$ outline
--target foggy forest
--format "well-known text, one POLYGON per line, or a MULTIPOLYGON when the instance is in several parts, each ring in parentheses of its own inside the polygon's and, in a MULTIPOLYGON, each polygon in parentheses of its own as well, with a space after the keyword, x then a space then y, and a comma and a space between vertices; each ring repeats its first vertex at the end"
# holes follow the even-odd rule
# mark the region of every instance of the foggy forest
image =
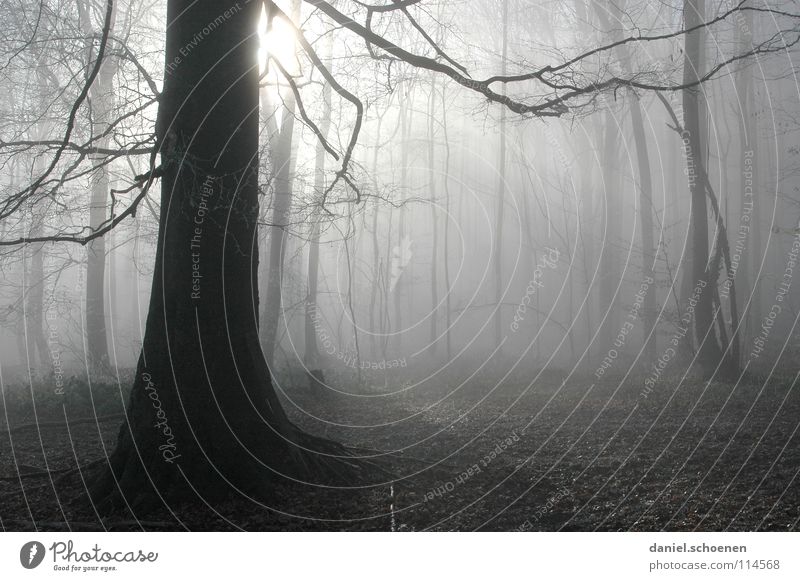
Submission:
POLYGON ((800 164, 799 7, 790 0, 33 0, 0 0, 0 209, 0 527, 10 531, 258 530, 263 531, 792 531, 800 525, 800 329, 800 164))

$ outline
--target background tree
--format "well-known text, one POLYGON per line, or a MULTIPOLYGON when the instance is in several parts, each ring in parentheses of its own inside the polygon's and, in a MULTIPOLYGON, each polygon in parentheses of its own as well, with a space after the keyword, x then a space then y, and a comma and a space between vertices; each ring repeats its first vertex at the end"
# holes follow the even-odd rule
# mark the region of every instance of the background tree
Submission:
MULTIPOLYGON (((276 473, 329 480, 337 470, 354 469, 341 448, 300 431, 289 421, 272 386, 269 371, 258 341, 259 89, 256 28, 262 12, 259 2, 169 1, 166 40, 164 85, 160 93, 155 148, 147 135, 107 153, 110 159, 146 155, 150 166, 129 178, 125 207, 112 207, 104 224, 88 231, 67 227, 41 232, 16 230, 6 236, 3 245, 65 241, 87 243, 103 235, 147 204, 147 191, 156 179, 161 179, 160 217, 154 275, 145 337, 126 418, 109 470, 97 483, 95 492, 105 507, 116 504, 148 505, 164 494, 181 499, 188 490, 206 497, 221 495, 233 488, 266 496, 276 473)), ((797 34, 789 25, 781 41, 771 37, 691 78, 678 79, 679 66, 661 72, 635 65, 629 72, 592 66, 597 55, 609 58, 622 46, 661 42, 671 47, 743 10, 741 4, 709 22, 656 34, 637 35, 564 54, 555 46, 549 64, 534 66, 524 60, 506 64, 509 74, 474 73, 429 36, 407 2, 378 7, 309 0, 303 4, 325 29, 337 28, 348 46, 363 46, 363 52, 381 65, 391 86, 396 69, 434 73, 452 90, 522 118, 558 118, 592 110, 620 89, 684 93, 714 79, 726 64, 785 45, 786 35, 795 43, 797 34)), ((335 130, 328 137, 305 102, 300 76, 284 75, 298 116, 335 162, 320 199, 320 210, 363 201, 364 188, 354 176, 358 139, 365 126, 365 106, 355 91, 358 77, 348 78, 338 63, 336 77, 319 56, 308 34, 273 2, 267 2, 268 13, 283 20, 293 32, 299 59, 329 86, 338 106, 335 130)), ((0 202, 0 219, 14 216, 21 206, 42 202, 44 189, 63 182, 87 147, 73 130, 106 58, 114 3, 107 1, 95 59, 73 97, 64 132, 50 146, 48 162, 27 185, 18 187, 0 202)), ((342 237, 347 258, 347 298, 356 296, 349 232, 342 237)), ((403 93, 403 109, 413 112, 414 100, 410 91, 403 93)), ((404 244, 403 232, 394 234, 389 248, 404 244)), ((146 81, 146 73, 128 56, 132 69, 146 81)), ((699 123, 686 119, 687 130, 698 130, 699 123)), ((469 240, 470 247, 477 255, 481 241, 469 240)), ((413 279, 408 278, 408 301, 412 300, 413 279)), ((564 234, 572 230, 566 210, 564 234)), ((409 123, 405 131, 409 141, 414 127, 409 123)), ((147 109, 146 102, 130 116, 147 109)))

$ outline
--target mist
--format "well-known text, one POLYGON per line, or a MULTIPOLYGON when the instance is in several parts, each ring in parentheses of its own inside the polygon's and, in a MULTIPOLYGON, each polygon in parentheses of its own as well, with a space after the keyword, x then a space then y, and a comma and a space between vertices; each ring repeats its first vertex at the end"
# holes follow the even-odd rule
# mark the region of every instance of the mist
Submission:
MULTIPOLYGON (((315 495, 325 482, 348 499, 341 510, 305 507, 301 492, 265 492, 307 531, 329 516, 342 528, 385 530, 648 530, 797 529, 797 371, 800 232, 800 112, 796 68, 799 17, 792 2, 646 2, 482 0, 467 2, 227 2, 182 9, 178 1, 0 3, 11 30, 0 40, 3 92, 0 132, 0 372, 5 414, 4 471, 73 469, 91 461, 102 510, 169 511, 188 494, 173 469, 177 458, 199 490, 221 490, 211 471, 243 490, 262 478, 278 488, 297 478, 315 495), (391 476, 295 459, 284 446, 336 457, 343 447, 367 462, 387 462, 391 476), (49 439, 69 426, 78 427, 74 458, 49 439), (161 500, 138 504, 144 473, 161 500), (126 451, 135 442, 146 454, 134 475, 126 451), (262 475, 245 460, 250 451, 279 475, 262 475), (375 493, 369 502, 347 491, 355 481, 375 493), (25 426, 56 423, 35 437, 25 426)), ((53 507, 46 523, 94 522, 90 511, 61 516, 53 507)), ((38 520, 10 502, 12 529, 38 520)), ((225 528, 214 519, 194 522, 192 528, 225 528)), ((283 527, 267 514, 257 528, 283 527)), ((25 491, 21 479, 5 492, 25 491)))

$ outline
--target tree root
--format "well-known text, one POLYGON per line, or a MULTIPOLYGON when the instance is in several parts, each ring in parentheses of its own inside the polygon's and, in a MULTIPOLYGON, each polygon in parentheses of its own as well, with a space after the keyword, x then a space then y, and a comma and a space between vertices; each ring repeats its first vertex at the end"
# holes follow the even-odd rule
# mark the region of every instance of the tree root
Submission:
POLYGON ((347 447, 335 441, 309 434, 292 425, 294 433, 294 440, 299 446, 292 447, 292 455, 296 465, 301 468, 304 475, 310 476, 331 478, 344 484, 350 484, 355 480, 367 479, 370 474, 380 472, 393 478, 397 475, 374 460, 361 458, 356 455, 357 449, 347 447))

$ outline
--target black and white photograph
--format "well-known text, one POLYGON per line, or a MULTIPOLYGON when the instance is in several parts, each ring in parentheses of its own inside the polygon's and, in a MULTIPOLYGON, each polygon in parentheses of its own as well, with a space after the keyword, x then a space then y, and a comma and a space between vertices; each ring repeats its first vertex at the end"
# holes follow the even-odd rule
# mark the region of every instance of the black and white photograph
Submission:
MULTIPOLYGON (((620 532, 641 560, 633 577, 690 575, 667 564, 694 552, 720 578, 789 578, 791 552, 777 550, 800 529, 800 33, 800 3, 788 0, 0 0, 0 309, 0 528, 9 542, 0 564, 13 580, 38 571, 161 575, 147 541, 162 533, 281 533, 299 548, 312 532, 369 534, 340 541, 350 552, 377 532, 461 533, 465 543, 542 538, 553 544, 578 531, 606 544, 620 532), (124 546, 107 553, 102 544, 125 538, 124 546)), ((401 571, 410 556, 397 546, 392 553, 401 571)), ((450 536, 409 535, 434 546, 450 536)), ((221 536, 232 552, 238 536, 221 536)))

